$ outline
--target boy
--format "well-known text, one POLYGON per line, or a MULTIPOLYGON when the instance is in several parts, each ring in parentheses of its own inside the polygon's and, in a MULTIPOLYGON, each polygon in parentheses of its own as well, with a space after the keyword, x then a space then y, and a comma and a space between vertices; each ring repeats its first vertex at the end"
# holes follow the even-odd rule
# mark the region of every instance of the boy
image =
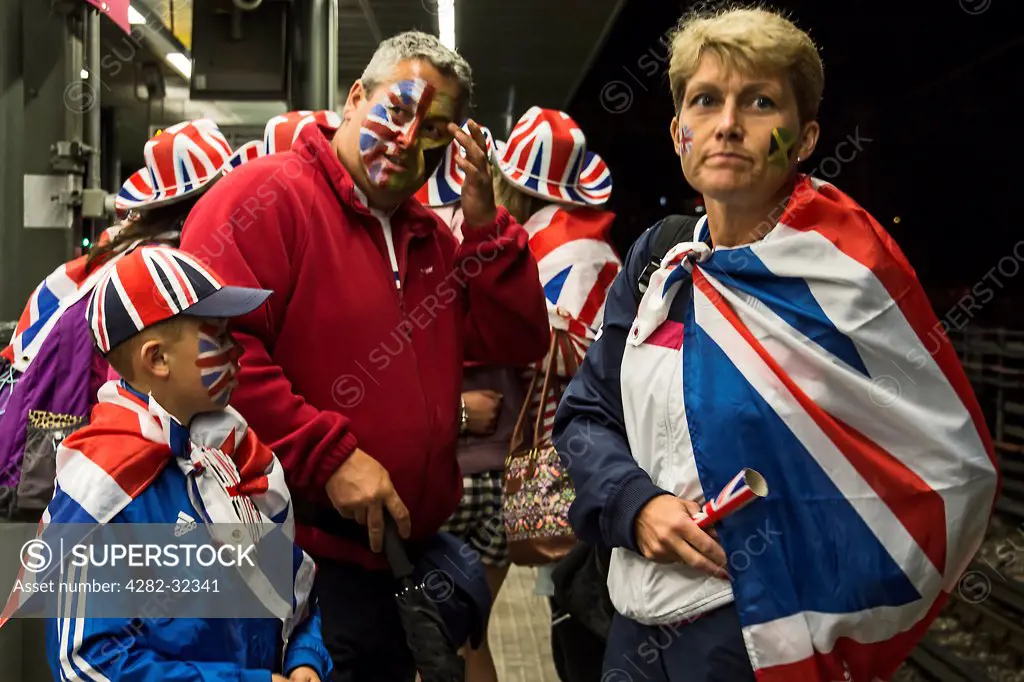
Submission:
MULTIPOLYGON (((265 523, 293 524, 291 505, 280 464, 228 404, 242 354, 227 330, 227 320, 259 308, 271 291, 226 286, 214 273, 178 249, 148 245, 127 254, 95 288, 86 313, 97 346, 123 379, 103 385, 88 425, 66 438, 57 454, 56 491, 43 520, 52 523, 173 523, 184 518, 183 535, 198 523, 243 524, 257 534, 265 523)), ((154 681, 322 682, 332 667, 321 637, 319 612, 309 596, 314 570, 311 558, 294 548, 294 614, 289 618, 182 618, 170 619, 60 618, 49 621, 48 656, 56 680, 154 681)), ((59 613, 84 613, 83 595, 69 595, 59 613)))

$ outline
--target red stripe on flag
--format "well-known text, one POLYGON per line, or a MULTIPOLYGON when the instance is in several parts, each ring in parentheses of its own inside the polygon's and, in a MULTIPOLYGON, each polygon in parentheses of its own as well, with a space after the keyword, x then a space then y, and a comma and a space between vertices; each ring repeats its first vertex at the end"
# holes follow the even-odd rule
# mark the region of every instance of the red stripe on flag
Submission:
POLYGON ((64 265, 65 275, 79 287, 86 278, 88 274, 86 266, 88 258, 85 254, 68 262, 64 265))
POLYGON ((579 239, 588 239, 606 241, 605 235, 608 227, 608 220, 601 212, 589 210, 584 208, 577 208, 570 212, 566 211, 556 211, 552 217, 551 222, 532 236, 529 241, 529 248, 538 262, 561 245, 579 239))
MULTIPOLYGON (((152 483, 174 456, 168 445, 147 440, 140 432, 137 437, 126 437, 122 428, 110 427, 111 421, 108 417, 102 425, 88 426, 68 436, 62 444, 66 448, 78 451, 107 473, 128 496, 134 499, 152 483)), ((153 419, 147 414, 139 415, 133 410, 125 407, 110 405, 103 408, 111 411, 117 410, 124 414, 123 418, 128 423, 141 419, 153 419)))
POLYGON ((925 615, 908 630, 880 642, 862 643, 847 637, 838 637, 830 653, 815 652, 812 657, 793 663, 755 670, 757 682, 791 682, 795 680, 845 680, 845 669, 849 670, 851 682, 871 682, 876 679, 889 680, 900 665, 909 655, 948 600, 947 593, 940 593, 925 615))
POLYGON ((714 306, 752 348, 790 392, 801 406, 892 511, 928 557, 940 575, 944 575, 947 542, 944 523, 938 524, 933 519, 945 519, 944 503, 939 493, 931 489, 919 476, 890 454, 859 432, 826 413, 803 392, 754 336, 707 280, 700 268, 695 267, 692 274, 694 283, 708 298, 714 306))
POLYGON ((228 348, 209 356, 198 356, 195 363, 199 369, 213 369, 228 364, 233 357, 232 349, 228 348))
POLYGON ((245 438, 236 450, 233 458, 246 488, 248 493, 250 484, 255 487, 249 494, 266 491, 266 473, 270 467, 273 460, 273 453, 267 446, 257 439, 252 430, 247 430, 245 438), (262 486, 262 490, 258 489, 262 486))
MULTIPOLYGON (((531 136, 533 132, 544 120, 542 116, 538 115, 527 124, 514 129, 506 145, 507 154, 506 158, 513 159, 513 153, 519 151, 518 148, 523 142, 527 138, 531 136)), ((517 163, 523 164, 522 160, 517 163)))
POLYGON ((95 294, 96 297, 94 301, 95 307, 95 322, 99 345, 103 348, 110 350, 109 339, 105 326, 103 313, 104 309, 104 301, 106 294, 107 287, 110 286, 110 279, 106 279, 101 284, 98 291, 95 294))
POLYGON ((923 351, 930 352, 941 371, 973 419, 976 429, 997 474, 999 470, 991 438, 982 412, 973 391, 953 348, 942 328, 910 264, 891 236, 860 205, 828 184, 814 190, 809 178, 800 178, 788 207, 779 222, 797 230, 817 232, 834 244, 837 249, 872 271, 885 288, 921 341, 923 351))
MULTIPOLYGON (((169 256, 167 252, 161 249, 155 249, 151 252, 160 260, 164 262, 178 283, 184 296, 186 304, 185 307, 191 306, 198 301, 197 296, 190 292, 188 283, 182 273, 180 266, 169 256)), ((173 294, 173 288, 171 293, 173 294)))
POLYGON ((579 320, 590 327, 594 321, 596 316, 607 297, 607 291, 617 275, 619 270, 619 264, 612 262, 606 262, 599 271, 597 279, 578 315, 579 320))

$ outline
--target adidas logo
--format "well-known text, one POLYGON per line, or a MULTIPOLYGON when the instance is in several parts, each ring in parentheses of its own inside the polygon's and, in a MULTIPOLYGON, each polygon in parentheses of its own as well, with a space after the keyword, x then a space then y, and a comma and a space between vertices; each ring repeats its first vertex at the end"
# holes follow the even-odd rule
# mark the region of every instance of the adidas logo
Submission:
POLYGON ((187 514, 183 511, 179 511, 173 534, 177 537, 180 537, 196 529, 197 525, 195 519, 187 514))

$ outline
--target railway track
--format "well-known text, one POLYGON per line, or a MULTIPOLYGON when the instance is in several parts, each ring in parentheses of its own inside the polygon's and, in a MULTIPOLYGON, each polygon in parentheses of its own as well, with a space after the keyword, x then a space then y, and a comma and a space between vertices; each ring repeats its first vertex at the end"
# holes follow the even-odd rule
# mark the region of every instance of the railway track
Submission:
POLYGON ((930 636, 926 636, 919 644, 911 655, 910 664, 915 670, 919 678, 931 682, 990 682, 990 678, 975 663, 965 660, 950 653, 930 636))
POLYGON ((895 678, 894 682, 1024 682, 1024 584, 978 561, 973 564, 965 574, 946 608, 895 678))

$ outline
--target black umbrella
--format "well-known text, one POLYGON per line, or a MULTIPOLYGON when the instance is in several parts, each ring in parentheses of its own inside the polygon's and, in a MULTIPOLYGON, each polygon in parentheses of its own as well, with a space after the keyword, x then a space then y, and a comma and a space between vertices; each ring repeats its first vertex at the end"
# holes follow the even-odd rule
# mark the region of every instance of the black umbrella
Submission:
POLYGON ((427 593, 423 585, 412 578, 414 570, 393 520, 387 516, 384 540, 384 550, 392 571, 399 583, 399 590, 396 594, 396 600, 408 644, 423 682, 465 682, 465 661, 457 654, 457 649, 435 603, 427 593))

